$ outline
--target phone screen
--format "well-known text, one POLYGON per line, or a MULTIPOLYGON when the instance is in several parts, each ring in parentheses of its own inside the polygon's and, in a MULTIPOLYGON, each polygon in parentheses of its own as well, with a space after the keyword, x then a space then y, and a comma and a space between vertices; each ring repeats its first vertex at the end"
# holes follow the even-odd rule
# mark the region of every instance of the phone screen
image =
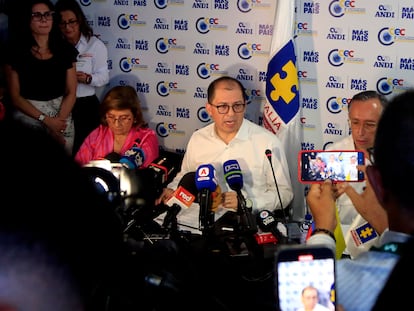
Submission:
POLYGON ((279 310, 284 311, 295 311, 306 306, 310 309, 315 304, 321 305, 318 310, 334 311, 336 298, 335 291, 335 256, 330 248, 318 246, 309 246, 301 245, 299 246, 289 246, 288 248, 277 251, 276 256, 276 286, 277 290, 276 294, 279 310))
POLYGON ((365 165, 365 159, 363 151, 355 150, 356 151, 344 150, 325 151, 323 150, 313 150, 311 151, 300 151, 298 158, 298 178, 301 183, 313 183, 322 182, 327 179, 330 179, 336 182, 342 182, 346 181, 351 182, 359 182, 364 181, 364 173, 360 170, 358 170, 357 165, 365 165))

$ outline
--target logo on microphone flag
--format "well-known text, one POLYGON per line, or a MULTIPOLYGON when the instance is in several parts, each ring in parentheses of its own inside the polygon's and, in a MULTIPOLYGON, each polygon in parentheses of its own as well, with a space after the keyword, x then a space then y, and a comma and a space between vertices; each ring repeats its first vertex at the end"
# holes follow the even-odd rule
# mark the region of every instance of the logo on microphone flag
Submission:
MULTIPOLYGON (((266 100, 263 110, 263 126, 277 136, 283 144, 289 166, 290 176, 297 176, 297 154, 301 150, 302 132, 300 121, 300 102, 299 85, 294 40, 295 14, 295 0, 278 0, 276 8, 271 46, 270 59, 267 67, 266 90, 266 100)), ((303 186, 295 178, 291 178, 292 185, 295 192, 293 204, 294 209, 298 208, 298 213, 302 214, 304 205, 303 198, 303 186)))

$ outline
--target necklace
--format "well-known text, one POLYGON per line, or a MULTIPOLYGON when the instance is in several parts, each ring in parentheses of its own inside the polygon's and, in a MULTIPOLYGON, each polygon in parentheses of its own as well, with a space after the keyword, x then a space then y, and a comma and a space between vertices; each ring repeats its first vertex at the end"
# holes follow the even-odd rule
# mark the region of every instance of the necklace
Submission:
POLYGON ((33 46, 31 49, 33 55, 37 58, 41 60, 43 60, 51 58, 52 54, 49 48, 47 47, 45 47, 33 46))

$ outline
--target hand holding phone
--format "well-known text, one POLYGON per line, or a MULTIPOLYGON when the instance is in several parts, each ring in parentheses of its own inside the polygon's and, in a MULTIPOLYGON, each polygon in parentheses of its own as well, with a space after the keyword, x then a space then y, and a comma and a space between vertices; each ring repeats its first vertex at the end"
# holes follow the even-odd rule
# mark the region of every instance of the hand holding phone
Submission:
POLYGON ((335 255, 331 249, 320 245, 316 246, 302 245, 283 245, 276 253, 275 259, 276 291, 276 300, 278 304, 278 310, 285 311, 292 311, 303 310, 305 306, 312 310, 314 305, 318 304, 318 310, 334 311, 336 298, 335 289, 335 255))
POLYGON ((335 182, 359 182, 364 181, 365 177, 364 171, 359 168, 365 164, 364 152, 359 150, 333 150, 329 151, 323 150, 301 150, 298 155, 298 178, 301 183, 320 183, 327 179, 331 179, 335 182))

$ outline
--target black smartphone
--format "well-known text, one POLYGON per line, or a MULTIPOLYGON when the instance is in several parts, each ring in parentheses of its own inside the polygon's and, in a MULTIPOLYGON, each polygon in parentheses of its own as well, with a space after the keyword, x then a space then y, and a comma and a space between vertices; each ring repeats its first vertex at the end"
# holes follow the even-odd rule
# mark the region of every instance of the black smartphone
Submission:
POLYGON ((301 244, 299 245, 282 245, 275 253, 275 291, 276 301, 278 305, 276 310, 285 311, 295 311, 305 307, 311 310, 318 303, 318 310, 334 311, 336 298, 335 287, 335 254, 330 248, 319 245, 315 246, 301 244))
POLYGON ((358 165, 365 165, 365 161, 364 152, 359 150, 334 150, 330 151, 320 150, 303 150, 298 153, 298 178, 301 183, 320 183, 327 179, 330 179, 336 182, 361 182, 365 180, 364 172, 357 168, 358 165))

